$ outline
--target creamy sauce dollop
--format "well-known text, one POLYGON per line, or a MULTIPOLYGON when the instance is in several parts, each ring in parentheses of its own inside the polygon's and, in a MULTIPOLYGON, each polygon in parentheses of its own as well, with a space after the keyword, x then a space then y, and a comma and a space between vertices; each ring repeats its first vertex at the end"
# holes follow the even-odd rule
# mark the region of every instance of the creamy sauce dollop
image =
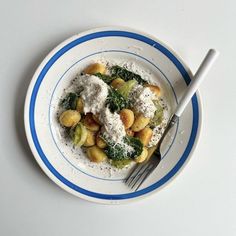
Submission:
POLYGON ((81 96, 84 102, 84 112, 85 114, 89 112, 94 113, 92 114, 100 113, 102 109, 104 109, 106 101, 106 99, 108 95, 108 86, 105 82, 96 76, 92 75, 83 75, 78 77, 78 86, 83 88, 82 89, 81 96))
POLYGON ((90 112, 94 114, 99 114, 99 120, 103 125, 101 130, 103 135, 109 140, 114 143, 114 145, 118 144, 124 147, 127 151, 131 151, 134 149, 129 146, 124 142, 124 138, 126 134, 125 128, 120 116, 117 112, 112 113, 106 105, 106 101, 108 94, 109 90, 109 86, 104 82, 99 77, 91 75, 83 75, 78 77, 78 86, 83 90, 80 94, 84 102, 84 114, 90 112))
POLYGON ((115 112, 114 113, 110 112, 109 108, 105 107, 101 113, 100 114, 99 119, 103 125, 104 129, 103 130, 104 135, 109 138, 109 139, 115 143, 118 143, 123 142, 123 139, 126 135, 125 128, 119 114, 115 112))
POLYGON ((154 99, 156 99, 156 96, 149 88, 141 86, 142 85, 136 85, 131 91, 129 97, 129 98, 134 106, 134 108, 138 113, 142 113, 145 117, 152 118, 153 118, 156 108, 155 104, 153 102, 154 99))

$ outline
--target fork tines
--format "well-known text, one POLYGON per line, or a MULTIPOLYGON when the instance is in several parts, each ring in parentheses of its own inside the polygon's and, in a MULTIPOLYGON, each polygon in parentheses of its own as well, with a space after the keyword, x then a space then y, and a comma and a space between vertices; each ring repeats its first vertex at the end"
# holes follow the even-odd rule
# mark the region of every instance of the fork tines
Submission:
POLYGON ((125 182, 129 188, 133 189, 136 187, 135 191, 138 190, 138 189, 141 185, 152 172, 152 170, 156 167, 154 167, 153 163, 149 162, 146 163, 138 164, 131 172, 125 181, 125 182))

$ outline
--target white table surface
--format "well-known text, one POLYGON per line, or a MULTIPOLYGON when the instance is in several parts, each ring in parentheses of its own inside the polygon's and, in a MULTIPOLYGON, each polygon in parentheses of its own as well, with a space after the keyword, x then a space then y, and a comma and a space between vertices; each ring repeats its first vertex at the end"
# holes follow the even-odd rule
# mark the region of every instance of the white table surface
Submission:
POLYGON ((236 32, 235 28, 236 16, 235 12, 236 4, 235 0, 188 0, 170 1, 152 0, 120 1, 91 0, 50 1, 40 0, 8 1, 0 0, 0 74, 1 86, 0 99, 1 103, 0 126, 0 236, 20 235, 24 236, 31 235, 87 235, 91 236, 122 235, 157 235, 194 236, 200 235, 229 236, 236 235, 236 104, 236 79, 235 75, 236 65, 236 32), (144 200, 127 205, 112 206, 95 204, 81 200, 69 194, 58 187, 40 170, 30 151, 24 134, 23 117, 23 107, 26 90, 36 67, 51 49, 69 36, 88 29, 108 25, 118 25, 132 27, 152 34, 168 44, 183 58, 194 72, 209 48, 214 47, 222 53, 200 89, 204 109, 202 134, 197 148, 191 160, 182 173, 168 186, 156 194, 144 200))

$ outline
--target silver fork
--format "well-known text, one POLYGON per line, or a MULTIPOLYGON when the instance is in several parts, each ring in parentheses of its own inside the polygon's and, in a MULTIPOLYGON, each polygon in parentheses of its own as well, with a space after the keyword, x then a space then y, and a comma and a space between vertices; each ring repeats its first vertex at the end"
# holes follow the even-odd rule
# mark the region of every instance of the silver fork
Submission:
POLYGON ((183 112, 185 108, 197 90, 200 84, 203 80, 213 64, 219 54, 216 50, 210 49, 204 59, 191 82, 181 100, 176 109, 174 114, 168 123, 163 133, 163 134, 158 143, 155 150, 149 159, 143 163, 136 165, 125 180, 125 184, 132 189, 138 190, 143 183, 155 169, 159 164, 161 160, 161 154, 160 150, 162 143, 170 129, 178 122, 179 118, 183 112))
POLYGON ((125 180, 125 184, 132 189, 136 188, 137 191, 142 184, 159 164, 161 160, 161 153, 160 151, 161 145, 166 136, 166 135, 169 131, 178 121, 179 117, 175 115, 171 118, 171 119, 166 128, 155 149, 155 150, 151 156, 148 160, 142 163, 137 165, 131 172, 127 178, 125 180))

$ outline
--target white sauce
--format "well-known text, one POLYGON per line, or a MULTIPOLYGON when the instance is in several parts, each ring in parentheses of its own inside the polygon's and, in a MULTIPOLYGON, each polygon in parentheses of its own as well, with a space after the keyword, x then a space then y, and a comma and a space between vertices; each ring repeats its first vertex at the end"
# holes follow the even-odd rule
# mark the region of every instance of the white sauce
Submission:
POLYGON ((124 142, 123 141, 123 139, 126 135, 125 128, 121 119, 120 120, 120 115, 115 112, 116 113, 111 113, 109 109, 106 106, 100 114, 99 119, 103 125, 104 127, 104 135, 105 135, 112 141, 116 143, 124 142))
POLYGON ((124 142, 124 138, 126 135, 125 127, 124 126, 119 114, 115 112, 114 113, 110 112, 109 108, 105 107, 100 114, 99 119, 102 124, 103 122, 102 134, 109 140, 115 144, 113 145, 118 145, 122 146, 127 153, 130 152, 131 152, 135 150, 130 146, 124 142))
MULTIPOLYGON (((122 169, 118 169, 114 167, 107 162, 103 162, 98 164, 90 161, 82 152, 83 151, 75 149, 71 146, 71 142, 65 134, 65 130, 59 125, 59 132, 58 136, 64 146, 63 152, 68 153, 68 155, 78 161, 77 165, 82 167, 81 168, 85 167, 89 169, 89 171, 95 175, 101 176, 108 179, 113 178, 123 178, 127 175, 127 171, 134 167, 135 163, 131 163, 130 166, 126 167, 122 169)), ((148 83, 160 86, 160 85, 156 79, 156 75, 153 75, 152 71, 147 70, 146 68, 144 69, 135 63, 131 61, 123 60, 125 61, 109 60, 108 62, 106 58, 101 57, 100 62, 110 67, 114 65, 118 65, 138 74, 148 82, 148 83)), ((75 94, 78 90, 78 83, 82 76, 78 75, 76 80, 76 78, 72 80, 72 84, 66 88, 60 98, 64 98, 69 92, 74 92, 75 94)), ((156 128, 154 130, 154 135, 149 143, 148 147, 155 145, 158 141, 158 137, 161 132, 156 128)), ((55 115, 56 117, 63 111, 58 104, 58 108, 55 115)), ((170 115, 170 109, 167 113, 166 120, 170 115)), ((165 97, 164 105, 167 102, 165 97)), ((88 74, 87 77, 91 77, 88 74)), ((104 111, 101 109, 101 113, 104 111)), ((87 98, 83 100, 87 100, 87 98)), ((56 119, 57 122, 57 117, 56 119)))
POLYGON ((108 96, 108 85, 99 78, 97 76, 89 75, 82 75, 84 76, 79 76, 78 81, 78 86, 83 88, 83 90, 81 93, 81 97, 83 98, 84 104, 84 112, 85 114, 89 112, 93 113, 94 114, 98 113, 104 108, 107 96, 108 96))
POLYGON ((153 129, 153 133, 151 139, 148 144, 148 147, 151 147, 157 144, 161 137, 164 131, 164 127, 162 126, 157 126, 153 129))
POLYGON ((132 90, 129 97, 136 111, 143 114, 144 116, 149 118, 153 118, 154 114, 156 110, 156 107, 153 101, 156 97, 155 95, 149 88, 141 86, 142 85, 136 85, 132 90))
POLYGON ((106 99, 108 95, 108 89, 109 89, 108 85, 96 76, 90 75, 84 75, 78 77, 78 83, 77 85, 83 89, 80 94, 83 99, 84 103, 84 112, 85 114, 89 112, 95 114, 99 113, 99 119, 103 125, 102 132, 104 135, 106 137, 116 145, 118 144, 124 147, 127 152, 132 152, 133 148, 128 145, 124 142, 124 138, 126 134, 125 128, 119 114, 115 112, 114 113, 110 112, 109 108, 105 107, 106 103, 106 99))

